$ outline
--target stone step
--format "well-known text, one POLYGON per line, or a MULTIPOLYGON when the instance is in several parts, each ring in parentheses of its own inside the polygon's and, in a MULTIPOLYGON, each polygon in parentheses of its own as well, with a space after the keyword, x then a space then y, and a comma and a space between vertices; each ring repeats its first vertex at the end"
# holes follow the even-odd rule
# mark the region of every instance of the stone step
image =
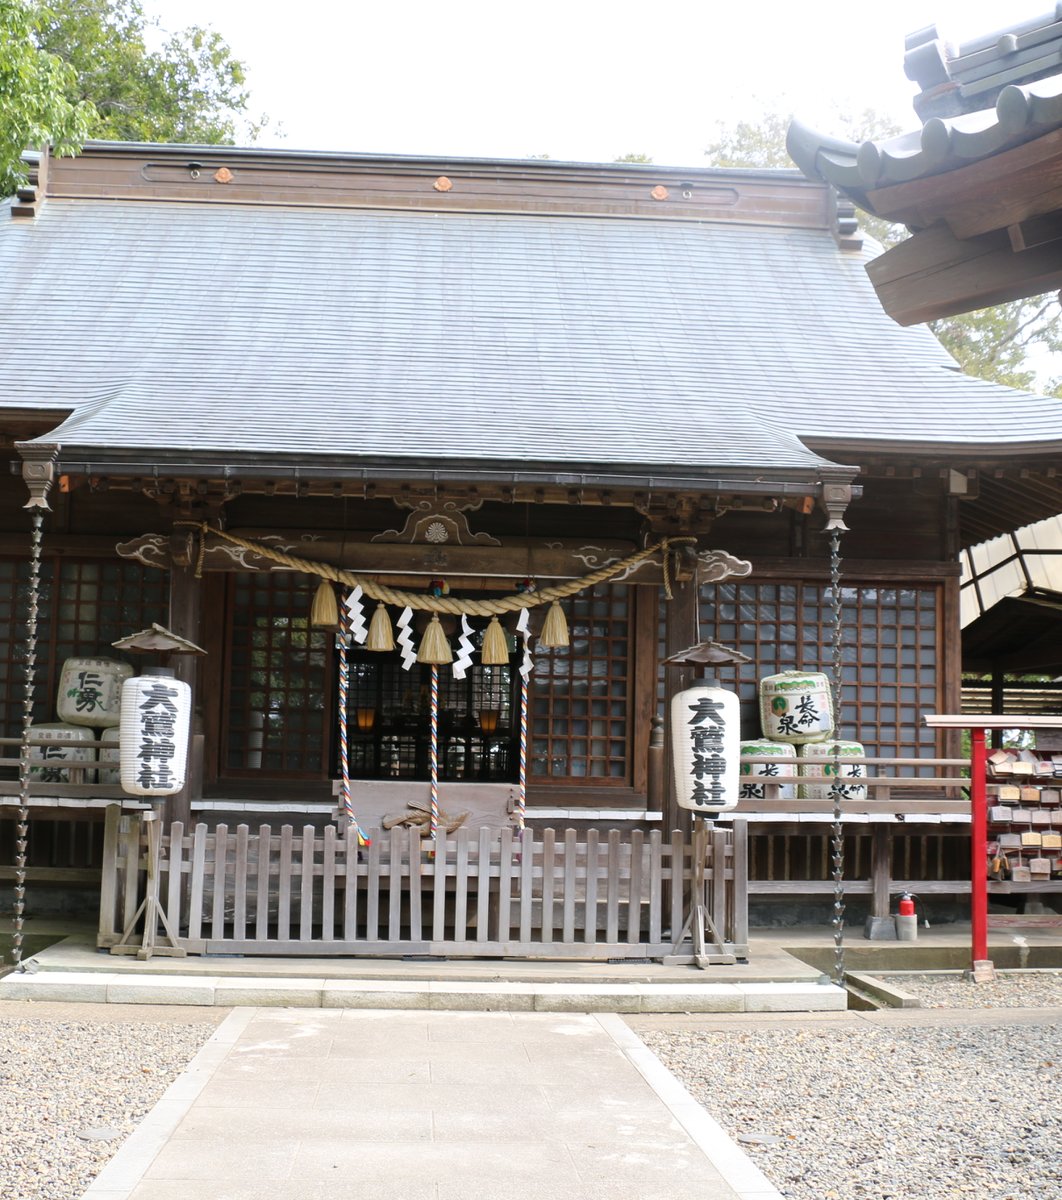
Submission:
POLYGON ((245 976, 176 975, 159 973, 39 971, 33 974, 13 972, 0 979, 0 1000, 64 1001, 98 1003, 184 1004, 208 1006, 262 1006, 495 1011, 669 1013, 842 1011, 848 1005, 845 991, 829 983, 647 983, 601 984, 370 980, 245 976))

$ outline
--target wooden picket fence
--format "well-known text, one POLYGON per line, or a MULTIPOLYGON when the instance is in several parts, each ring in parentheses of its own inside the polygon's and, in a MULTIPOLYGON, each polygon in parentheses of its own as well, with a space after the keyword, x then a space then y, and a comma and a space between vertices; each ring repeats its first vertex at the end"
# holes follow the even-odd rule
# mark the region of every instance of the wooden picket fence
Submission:
MULTIPOLYGON (((153 814, 122 814, 116 805, 107 815, 99 944, 115 952, 278 955, 557 957, 573 959, 662 958, 675 952, 690 905, 691 840, 677 832, 667 839, 659 833, 481 828, 431 840, 408 828, 374 831, 371 844, 359 850, 354 835, 329 828, 196 826, 187 832, 179 822, 162 831, 153 814)), ((744 825, 710 830, 703 893, 705 906, 730 954, 747 957, 746 855, 744 825)))

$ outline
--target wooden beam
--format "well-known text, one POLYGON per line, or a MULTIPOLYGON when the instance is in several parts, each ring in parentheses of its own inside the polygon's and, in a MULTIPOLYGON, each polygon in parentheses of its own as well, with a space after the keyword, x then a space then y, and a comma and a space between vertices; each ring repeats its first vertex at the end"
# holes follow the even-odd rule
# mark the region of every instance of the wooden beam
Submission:
POLYGON ((917 233, 868 264, 866 269, 885 311, 901 325, 912 325, 1058 289, 1062 284, 1062 242, 1050 243, 1033 254, 1014 253, 1005 230, 960 242, 943 223, 917 233))
POLYGON ((866 198, 876 214, 886 219, 922 229, 945 221, 958 239, 974 237, 1062 209, 1062 130, 1055 130, 1038 139, 941 174, 869 191, 866 198))
POLYGON ((1062 239, 1062 213, 1054 212, 1048 215, 1012 224, 1006 227, 1012 250, 1020 252, 1037 248, 1062 239))

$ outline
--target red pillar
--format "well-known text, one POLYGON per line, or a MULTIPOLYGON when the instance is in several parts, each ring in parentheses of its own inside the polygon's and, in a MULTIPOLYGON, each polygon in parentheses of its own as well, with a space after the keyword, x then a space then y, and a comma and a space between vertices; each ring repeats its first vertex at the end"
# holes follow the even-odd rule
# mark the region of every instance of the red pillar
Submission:
POLYGON ((971 909, 972 955, 974 965, 988 960, 987 937, 987 876, 986 737, 984 728, 971 728, 971 909))

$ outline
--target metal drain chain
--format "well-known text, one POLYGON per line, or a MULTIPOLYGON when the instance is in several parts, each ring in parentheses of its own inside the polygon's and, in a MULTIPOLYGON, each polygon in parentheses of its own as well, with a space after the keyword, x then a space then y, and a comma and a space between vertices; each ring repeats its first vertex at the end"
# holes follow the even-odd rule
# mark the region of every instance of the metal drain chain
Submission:
POLYGON ((32 512, 32 521, 28 608, 26 628, 22 741, 20 747, 19 770, 19 805, 16 841, 12 961, 17 969, 21 969, 24 917, 25 886, 27 863, 30 777, 30 742, 34 701, 40 586, 40 577, 43 513, 39 507, 32 512))
POLYGON ((840 755, 842 680, 842 617, 840 531, 836 529, 831 532, 830 553, 831 600, 833 612, 832 675, 832 692, 835 724, 833 766, 834 776, 831 788, 833 804, 832 847, 832 873, 834 888, 833 924, 834 936, 834 963, 832 981, 839 986, 843 986, 845 976, 844 939, 845 900, 843 879, 844 867, 844 839, 841 807, 843 787, 841 780, 840 755))

